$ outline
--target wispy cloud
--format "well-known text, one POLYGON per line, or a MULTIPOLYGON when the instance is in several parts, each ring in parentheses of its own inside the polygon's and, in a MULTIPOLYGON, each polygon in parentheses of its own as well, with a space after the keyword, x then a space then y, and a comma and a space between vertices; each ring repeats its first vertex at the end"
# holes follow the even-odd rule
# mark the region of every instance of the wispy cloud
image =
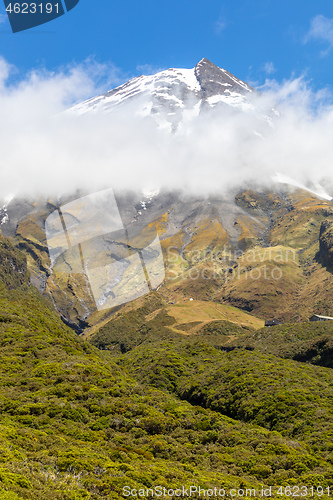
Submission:
POLYGON ((0 13, 0 24, 6 23, 5 22, 7 19, 7 15, 0 13))
POLYGON ((269 61, 264 64, 263 69, 267 75, 270 75, 276 72, 276 69, 273 62, 269 61))
POLYGON ((227 25, 226 21, 224 17, 220 16, 216 22, 215 21, 214 29, 215 33, 219 35, 220 34, 226 29, 227 25))
POLYGON ((311 40, 316 40, 320 41, 325 42, 328 46, 326 50, 322 52, 322 55, 326 55, 332 50, 333 46, 333 18, 328 18, 323 15, 318 15, 312 19, 311 22, 310 28, 304 40, 305 44, 311 40))

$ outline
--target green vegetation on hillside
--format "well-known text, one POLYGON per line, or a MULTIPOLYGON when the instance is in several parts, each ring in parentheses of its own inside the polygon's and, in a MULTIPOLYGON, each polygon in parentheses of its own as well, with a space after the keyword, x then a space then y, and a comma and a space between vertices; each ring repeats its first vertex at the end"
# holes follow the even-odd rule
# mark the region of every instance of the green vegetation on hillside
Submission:
POLYGON ((225 343, 251 335, 253 331, 226 321, 214 321, 204 324, 193 337, 172 332, 169 327, 175 319, 164 311, 165 303, 154 293, 134 315, 119 315, 109 347, 115 346, 115 350, 101 351, 76 335, 61 322, 49 301, 41 296, 27 281, 25 261, 20 252, 5 241, 0 256, 14 262, 6 284, 0 283, 0 500, 44 500, 121 499, 123 486, 145 489, 157 486, 172 488, 194 485, 206 488, 258 488, 262 485, 288 485, 329 486, 333 479, 332 419, 333 370, 238 349, 228 353, 222 350, 225 343), (116 356, 122 334, 128 345, 128 353, 116 356), (139 331, 141 341, 132 340, 139 331))
MULTIPOLYGON (((308 446, 285 437, 278 433, 230 419, 217 412, 184 402, 171 395, 135 381, 111 361, 106 353, 100 352, 76 336, 57 319, 50 306, 33 291, 25 292, 17 291, 8 298, 2 291, 0 303, 1 309, 6 309, 11 320, 0 324, 0 376, 1 390, 0 405, 2 417, 0 428, 1 451, 0 486, 4 489, 15 493, 21 498, 52 498, 65 499, 88 498, 121 498, 122 487, 126 485, 141 488, 157 485, 175 487, 181 484, 196 484, 208 487, 218 484, 227 487, 247 485, 296 483, 309 477, 315 485, 323 475, 326 484, 331 474, 330 464, 314 454, 308 446)), ((172 352, 179 347, 171 343, 172 352)))
POLYGON ((140 381, 172 392, 182 399, 194 404, 209 408, 235 419, 257 424, 270 430, 280 432, 285 436, 307 442, 323 459, 333 462, 333 410, 332 406, 333 394, 333 370, 283 359, 257 352, 236 349, 229 352, 224 352, 202 343, 191 344, 164 342, 150 347, 146 346, 135 349, 120 359, 119 363, 124 366, 140 381))
POLYGON ((287 324, 283 324, 269 328, 264 328, 238 337, 230 342, 230 346, 245 347, 252 350, 255 349, 265 353, 270 353, 281 357, 328 367, 333 368, 333 321, 325 322, 313 322, 297 324, 295 323, 287 324))

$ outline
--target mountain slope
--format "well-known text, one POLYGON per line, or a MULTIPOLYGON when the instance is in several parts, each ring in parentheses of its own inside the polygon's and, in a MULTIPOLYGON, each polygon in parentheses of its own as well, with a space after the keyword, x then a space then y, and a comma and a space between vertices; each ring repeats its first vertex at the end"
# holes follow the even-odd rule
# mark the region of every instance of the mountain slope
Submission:
MULTIPOLYGON (((126 371, 115 364, 109 353, 99 351, 79 338, 59 320, 50 303, 32 287, 27 289, 21 283, 9 290, 7 285, 0 283, 0 308, 7 313, 0 318, 0 405, 2 418, 0 429, 0 498, 14 500, 51 498, 62 500, 112 498, 123 498, 123 487, 127 485, 135 489, 159 486, 170 488, 195 485, 210 489, 218 485, 227 489, 234 487, 258 488, 262 485, 293 484, 310 479, 312 484, 326 485, 333 473, 332 465, 311 448, 276 432, 229 418, 219 413, 180 400, 174 395, 154 389, 130 376, 126 371)), ((211 347, 209 352, 198 345, 195 349, 191 371, 201 367, 197 354, 219 361, 220 353, 211 347)), ((172 359, 175 368, 179 358, 188 347, 169 344, 172 351, 159 365, 160 374, 167 359, 172 359)), ((319 445, 325 428, 319 429, 317 423, 319 445)), ((13 256, 19 252, 13 248, 13 256)))
MULTIPOLYGON (((176 192, 162 191, 147 199, 141 193, 117 193, 117 200, 120 213, 125 226, 131 234, 140 236, 141 240, 150 242, 158 232, 161 242, 164 256, 166 279, 159 291, 166 301, 179 303, 185 299, 208 300, 229 304, 249 312, 262 319, 278 318, 282 321, 298 321, 299 315, 304 322, 314 313, 329 315, 333 285, 331 270, 325 267, 325 255, 329 254, 330 240, 321 228, 333 220, 333 203, 299 189, 294 191, 283 185, 276 191, 250 189, 226 196, 195 197, 176 192)), ((9 222, 2 225, 3 233, 15 238, 15 244, 26 254, 32 283, 44 293, 51 296, 56 308, 68 323, 80 331, 107 319, 113 311, 97 312, 84 275, 62 273, 51 269, 47 248, 44 225, 47 215, 63 202, 40 199, 37 203, 28 205, 27 214, 23 215, 20 211, 22 205, 13 200, 7 207, 9 222)))
POLYGON ((232 338, 240 332, 244 333, 262 327, 264 322, 255 317, 230 306, 213 303, 208 301, 182 300, 176 304, 167 302, 159 292, 153 292, 147 297, 129 304, 113 315, 112 319, 96 325, 85 332, 84 337, 97 347, 115 352, 126 352, 139 345, 149 344, 163 340, 189 340, 190 342, 207 341, 215 346, 224 345, 227 339, 232 338))

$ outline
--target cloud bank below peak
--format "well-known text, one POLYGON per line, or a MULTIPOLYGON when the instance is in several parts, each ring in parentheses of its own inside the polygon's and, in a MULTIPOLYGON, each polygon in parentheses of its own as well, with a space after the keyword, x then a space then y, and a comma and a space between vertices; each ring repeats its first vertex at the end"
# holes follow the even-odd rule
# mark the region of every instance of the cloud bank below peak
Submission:
MULTIPOLYGON (((324 89, 315 93, 303 77, 279 83, 269 79, 252 103, 262 116, 274 117, 262 122, 262 129, 258 130, 258 114, 237 112, 218 107, 207 113, 202 113, 189 122, 186 132, 173 134, 158 128, 154 120, 137 116, 135 100, 108 114, 86 114, 82 116, 64 112, 70 105, 100 92, 101 75, 110 74, 109 70, 90 63, 53 73, 34 72, 10 82, 11 66, 0 58, 0 145, 0 198, 11 194, 32 195, 55 195, 73 192, 78 188, 96 190, 111 187, 118 189, 141 189, 148 185, 161 186, 171 189, 185 189, 200 193, 221 192, 246 185, 253 181, 267 185, 278 172, 302 184, 323 182, 327 185, 333 184, 333 115, 332 96, 324 89), (278 113, 272 113, 272 109, 278 109, 278 113)), ((114 84, 119 76, 113 74, 114 84)))

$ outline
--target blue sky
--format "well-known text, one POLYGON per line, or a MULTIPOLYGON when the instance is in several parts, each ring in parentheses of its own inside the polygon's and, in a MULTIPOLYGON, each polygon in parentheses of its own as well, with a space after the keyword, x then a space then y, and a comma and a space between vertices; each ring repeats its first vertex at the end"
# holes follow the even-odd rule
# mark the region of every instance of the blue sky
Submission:
POLYGON ((170 67, 193 67, 202 57, 206 57, 219 66, 223 67, 242 79, 256 85, 264 84, 266 78, 273 78, 280 82, 285 79, 305 73, 315 88, 333 87, 333 0, 240 0, 233 2, 222 0, 211 0, 206 3, 196 0, 170 0, 164 3, 153 0, 140 1, 136 0, 80 0, 78 6, 62 17, 42 26, 16 34, 12 33, 1 1, 0 55, 18 68, 20 74, 39 67, 57 71, 61 66, 81 63, 90 57, 109 67, 116 83, 136 75, 170 67))

